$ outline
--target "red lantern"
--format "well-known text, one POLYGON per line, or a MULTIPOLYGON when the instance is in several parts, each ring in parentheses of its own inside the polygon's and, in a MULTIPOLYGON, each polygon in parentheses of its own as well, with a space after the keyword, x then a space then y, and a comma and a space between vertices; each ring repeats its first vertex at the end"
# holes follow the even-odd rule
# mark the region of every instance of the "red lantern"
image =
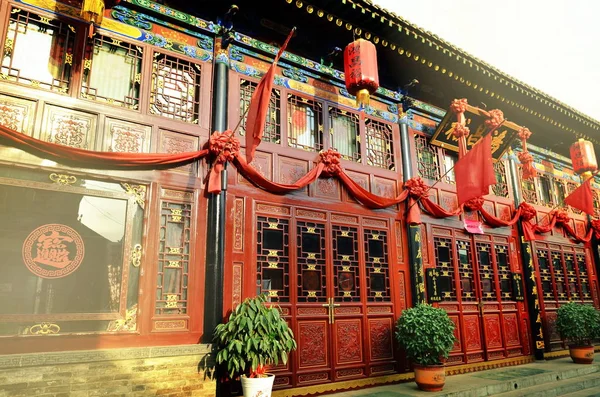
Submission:
POLYGON ((376 91, 379 86, 376 48, 374 44, 369 41, 362 39, 358 39, 347 46, 344 51, 345 77, 345 81, 346 87, 349 93, 356 96, 357 106, 363 107, 368 105, 370 96, 376 91))
POLYGON ((589 177, 594 172, 598 169, 594 148, 592 143, 583 139, 580 139, 570 147, 570 154, 574 171, 576 174, 583 174, 589 177))

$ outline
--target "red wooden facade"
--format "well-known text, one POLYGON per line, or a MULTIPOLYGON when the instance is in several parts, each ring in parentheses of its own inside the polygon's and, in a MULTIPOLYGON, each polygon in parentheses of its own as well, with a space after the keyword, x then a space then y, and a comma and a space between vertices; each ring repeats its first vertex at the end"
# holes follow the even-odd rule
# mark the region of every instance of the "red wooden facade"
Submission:
MULTIPOLYGON (((0 297, 28 302, 0 311, 0 354, 170 344, 196 344, 203 333, 206 209, 204 178, 209 168, 204 162, 169 170, 141 172, 90 170, 64 167, 7 147, 1 147, 0 196, 3 200, 1 250, 11 261, 3 264, 0 297), (81 267, 103 268, 78 279, 39 277, 19 260, 27 254, 23 244, 34 233, 67 233, 65 228, 38 229, 50 225, 61 225, 81 236, 82 246, 66 244, 74 252, 88 247, 81 267), (85 294, 97 287, 102 297, 95 301, 85 294), (74 296, 82 302, 77 306, 68 301, 74 296), (59 335, 48 344, 49 335, 59 335)), ((264 292, 281 307, 296 336, 299 346, 286 367, 277 368, 277 387, 300 387, 408 372, 408 367, 393 339, 394 325, 402 310, 412 305, 410 265, 403 206, 371 211, 355 201, 335 179, 322 179, 290 195, 273 195, 254 186, 230 166, 227 200, 224 314, 247 297, 264 292)), ((0 84, 0 123, 40 139, 91 150, 121 152, 182 152, 200 149, 209 138, 213 60, 220 55, 196 46, 194 54, 167 49, 125 35, 127 25, 114 21, 120 33, 102 27, 89 39, 82 23, 19 3, 3 2, 0 9, 0 40, 3 57, 0 84), (30 30, 52 40, 40 39, 39 45, 59 42, 44 80, 23 62, 21 42, 30 30), (125 81, 122 87, 107 86, 106 65, 113 65, 114 82, 125 81)), ((319 150, 335 148, 342 154, 342 165, 350 177, 374 194, 393 198, 401 191, 403 176, 397 105, 389 95, 372 96, 370 112, 358 112, 340 89, 342 80, 295 73, 300 69, 279 68, 263 141, 252 164, 265 178, 281 183, 293 183, 315 166, 319 150)), ((463 219, 479 220, 470 212, 444 221, 424 216, 420 234, 424 268, 437 270, 441 300, 435 304, 445 309, 455 323, 457 342, 447 363, 453 365, 528 358, 532 353, 531 311, 525 301, 524 267, 517 228, 485 229, 483 236, 465 233, 463 219)), ((537 287, 547 349, 565 348, 552 328, 558 306, 573 299, 598 305, 598 278, 589 248, 573 244, 555 230, 546 241, 534 243, 537 287)), ((246 40, 233 44, 230 54, 228 121, 234 129, 269 61, 246 40)), ((453 155, 428 144, 429 137, 415 127, 409 137, 414 171, 431 185, 456 161, 453 155)), ((502 218, 510 218, 514 205, 505 159, 495 164, 499 182, 486 197, 485 210, 502 218)), ((457 207, 452 172, 432 189, 433 200, 448 209, 457 207)), ((539 180, 522 184, 525 201, 543 205, 537 198, 549 186, 539 180)), ((161 33, 183 44, 196 41, 182 32, 160 27, 161 33)), ((584 216, 572 212, 576 231, 585 229, 584 216)), ((540 220, 552 205, 538 206, 540 220)), ((423 122, 436 123, 431 117, 412 115, 423 122)), ((558 185, 551 185, 555 200, 558 185)))

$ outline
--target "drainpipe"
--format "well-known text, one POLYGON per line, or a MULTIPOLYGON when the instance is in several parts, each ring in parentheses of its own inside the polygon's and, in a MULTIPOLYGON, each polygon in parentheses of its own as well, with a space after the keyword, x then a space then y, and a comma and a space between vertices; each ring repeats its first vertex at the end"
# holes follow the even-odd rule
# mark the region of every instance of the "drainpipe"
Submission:
MULTIPOLYGON (((544 340, 538 289, 536 281, 535 270, 533 262, 533 249, 532 244, 524 239, 523 227, 520 219, 517 224, 520 241, 523 269, 525 278, 527 302, 529 309, 530 326, 532 334, 534 356, 538 360, 544 360, 544 340)), ((509 175, 516 209, 522 201, 520 185, 517 175, 517 167, 515 161, 515 156, 511 154, 509 157, 509 175)))
MULTIPOLYGON (((425 303, 425 297, 424 274, 422 258, 422 239, 421 226, 407 224, 407 229, 410 270, 410 280, 413 306, 419 303, 425 303)), ((405 182, 413 177, 412 158, 408 127, 408 122, 406 114, 401 114, 400 124, 400 134, 403 172, 403 181, 405 182)))

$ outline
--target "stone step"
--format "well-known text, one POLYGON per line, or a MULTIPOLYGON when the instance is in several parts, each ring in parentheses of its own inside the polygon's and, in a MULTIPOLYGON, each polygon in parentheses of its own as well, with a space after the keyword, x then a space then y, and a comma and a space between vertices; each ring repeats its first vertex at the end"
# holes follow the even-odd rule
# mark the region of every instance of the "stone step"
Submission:
MULTIPOLYGON (((543 363, 539 365, 533 364, 532 375, 528 375, 526 370, 516 367, 517 375, 509 379, 495 377, 496 374, 501 375, 506 374, 507 369, 498 369, 472 374, 470 380, 475 380, 475 382, 457 387, 455 386, 450 390, 434 393, 435 397, 474 397, 495 396, 500 394, 505 397, 529 396, 539 390, 549 390, 572 380, 574 384, 579 384, 582 378, 589 376, 600 381, 600 362, 589 365, 566 364, 568 369, 554 370, 549 367, 549 363, 543 363), (497 381, 490 384, 480 383, 484 379, 497 381), (535 374, 535 370, 539 368, 545 372, 535 374), (475 377, 480 379, 473 379, 475 377)), ((584 388, 583 387, 568 389, 562 394, 578 391, 584 388)), ((548 394, 541 393, 541 397, 552 397, 548 394)), ((453 381, 452 377, 448 377, 447 384, 453 381)), ((587 387, 593 387, 597 385, 591 384, 587 387)), ((551 394, 556 396, 561 394, 551 394)))
POLYGON ((600 387, 593 387, 588 389, 587 389, 568 394, 567 394, 562 397, 600 397, 600 387))
POLYGON ((569 377, 562 377, 558 373, 555 378, 547 383, 534 385, 524 388, 520 388, 517 382, 515 382, 517 389, 513 391, 500 394, 504 397, 521 397, 525 396, 530 397, 553 397, 562 396, 582 391, 593 388, 600 387, 600 374, 597 372, 593 372, 589 374, 569 377))

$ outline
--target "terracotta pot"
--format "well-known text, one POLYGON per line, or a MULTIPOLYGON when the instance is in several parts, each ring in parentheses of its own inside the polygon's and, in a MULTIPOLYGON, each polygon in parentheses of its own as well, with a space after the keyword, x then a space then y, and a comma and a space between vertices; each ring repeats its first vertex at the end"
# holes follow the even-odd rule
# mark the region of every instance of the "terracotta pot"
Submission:
POLYGON ((569 346, 570 356, 575 363, 582 364, 591 364, 594 359, 594 346, 569 346))
POLYGON ((444 365, 439 365, 423 366, 415 364, 414 367, 415 376, 415 380, 420 390, 432 392, 442 391, 445 383, 445 369, 444 365))

